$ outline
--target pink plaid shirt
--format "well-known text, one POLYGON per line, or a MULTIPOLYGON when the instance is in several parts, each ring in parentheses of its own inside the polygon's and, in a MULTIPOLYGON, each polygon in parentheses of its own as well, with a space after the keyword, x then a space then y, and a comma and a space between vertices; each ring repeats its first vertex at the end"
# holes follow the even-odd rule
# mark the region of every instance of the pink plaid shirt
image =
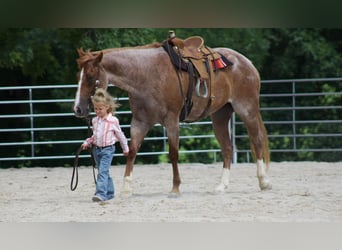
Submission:
POLYGON ((86 139, 85 143, 88 145, 93 145, 103 147, 112 145, 119 141, 122 149, 124 153, 129 151, 127 139, 121 129, 118 119, 110 113, 106 118, 102 119, 96 116, 92 119, 93 131, 93 135, 89 138, 86 139))

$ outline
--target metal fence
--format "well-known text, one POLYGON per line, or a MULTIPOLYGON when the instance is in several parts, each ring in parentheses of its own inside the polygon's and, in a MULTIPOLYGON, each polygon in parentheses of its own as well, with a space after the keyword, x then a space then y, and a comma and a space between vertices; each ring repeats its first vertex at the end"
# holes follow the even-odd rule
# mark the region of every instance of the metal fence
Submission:
MULTIPOLYGON (((261 96, 261 110, 265 125, 268 131, 268 135, 271 147, 271 153, 273 156, 277 154, 287 154, 287 158, 290 154, 303 154, 301 160, 309 160, 305 157, 318 153, 324 153, 323 161, 331 161, 330 157, 334 154, 336 159, 342 160, 342 157, 336 157, 336 155, 341 155, 342 147, 341 139, 342 135, 342 78, 321 78, 318 79, 267 80, 262 81, 261 96), (309 143, 314 141, 319 141, 322 143, 309 143)), ((241 121, 236 122, 237 116, 233 115, 233 119, 233 144, 238 146, 237 139, 248 138, 245 133, 236 133, 234 130, 243 124, 241 121)), ((245 160, 249 161, 250 152, 249 148, 235 149, 235 154, 246 154, 245 160)), ((319 160, 323 160, 312 157, 310 159, 319 160)), ((285 156, 283 160, 287 160, 285 156)))
MULTIPOLYGON (((282 153, 342 152, 342 143, 334 143, 334 147, 324 143, 315 148, 303 146, 303 141, 311 140, 336 139, 340 141, 342 134, 342 122, 341 118, 342 108, 341 102, 342 90, 342 78, 322 78, 318 79, 262 80, 261 97, 261 109, 263 118, 268 131, 271 148, 271 155, 282 153), (303 129, 302 125, 310 125, 322 124, 322 128, 330 128, 327 130, 317 130, 303 129), (309 104, 318 98, 322 100, 319 105, 309 104), (299 121, 298 116, 307 118, 299 121), (308 92, 307 88, 313 90, 308 92)), ((76 120, 71 108, 74 101, 73 97, 67 99, 62 97, 57 99, 46 98, 43 94, 47 91, 57 91, 62 92, 67 89, 74 89, 74 94, 78 85, 66 85, 16 86, 0 87, 0 161, 54 160, 59 159, 69 159, 74 157, 73 153, 62 155, 51 153, 46 156, 47 148, 53 145, 69 144, 71 148, 81 144, 84 138, 71 138, 70 133, 87 130, 86 124, 68 125, 71 119, 76 120), (37 113, 37 107, 47 106, 52 103, 58 103, 67 107, 68 112, 61 113, 52 111, 47 108, 44 112, 37 113), (65 134, 65 138, 61 140, 46 140, 39 133, 60 133, 65 134), (65 126, 55 126, 48 121, 57 118, 65 120, 65 126), (6 112, 14 105, 21 105, 16 114, 6 112), (37 127, 35 122, 40 119, 46 119, 45 125, 37 127), (21 139, 11 140, 11 135, 19 133, 23 135, 21 139), (10 99, 14 92, 20 92, 15 99, 10 99), (29 146, 30 150, 20 150, 29 146), (7 151, 6 148, 12 148, 12 151, 7 151), (4 124, 9 124, 6 128, 4 124)), ((249 139, 243 124, 234 113, 229 127, 234 147, 233 163, 250 161, 250 153, 249 144, 244 142, 249 139)), ((211 127, 211 123, 209 119, 181 126, 181 130, 197 126, 199 131, 203 130, 208 132, 189 136, 180 134, 180 145, 191 139, 204 139, 215 140, 211 127)), ((162 151, 139 152, 138 156, 159 155, 164 155, 168 153, 166 131, 159 125, 155 127, 162 130, 162 135, 145 137, 145 141, 154 141, 164 144, 162 151)), ((180 150, 180 154, 190 154, 211 153, 214 161, 220 160, 220 149, 218 145, 214 148, 208 148, 180 150)), ((119 110, 117 115, 131 115, 129 110, 119 110)), ((128 97, 120 97, 119 102, 128 102, 128 97)), ((128 129, 130 124, 120 124, 124 128, 128 129)), ((80 155, 81 158, 90 157, 87 155, 80 155)))

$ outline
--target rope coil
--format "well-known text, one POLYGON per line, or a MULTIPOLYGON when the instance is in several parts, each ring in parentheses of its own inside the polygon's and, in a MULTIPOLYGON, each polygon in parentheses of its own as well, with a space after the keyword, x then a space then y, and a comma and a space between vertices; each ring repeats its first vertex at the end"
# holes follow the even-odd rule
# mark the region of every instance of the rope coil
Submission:
MULTIPOLYGON (((76 189, 78 185, 78 167, 79 156, 82 150, 82 146, 80 146, 76 152, 74 162, 73 169, 70 186, 71 191, 77 190, 76 189)), ((90 154, 93 168, 93 176, 95 185, 97 184, 95 170, 97 168, 93 153, 92 148, 90 148, 88 149, 90 154)), ((86 117, 85 120, 86 118, 88 129, 88 136, 91 136, 92 130, 90 127, 90 123, 91 121, 90 117, 86 117)))
MULTIPOLYGON (((82 147, 80 146, 77 151, 75 156, 73 170, 72 174, 70 187, 71 191, 75 191, 78 185, 78 165, 79 155, 82 150, 82 147)), ((91 147, 89 150, 90 152, 93 168, 93 175, 95 186, 97 182, 96 179, 96 172, 95 174, 96 165, 92 151, 91 147)))

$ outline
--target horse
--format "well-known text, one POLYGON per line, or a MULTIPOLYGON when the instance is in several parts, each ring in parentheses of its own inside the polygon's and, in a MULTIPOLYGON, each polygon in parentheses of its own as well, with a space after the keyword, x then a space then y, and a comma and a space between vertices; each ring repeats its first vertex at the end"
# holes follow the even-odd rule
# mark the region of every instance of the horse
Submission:
MULTIPOLYGON (((190 88, 188 73, 175 68, 161 43, 153 43, 144 45, 132 47, 113 48, 95 51, 77 49, 79 56, 76 60, 79 68, 78 77, 78 85, 73 109, 76 117, 84 117, 88 115, 90 106, 90 98, 98 87, 106 89, 111 84, 127 92, 132 116, 130 131, 130 151, 127 158, 121 193, 132 195, 133 167, 137 154, 146 134, 154 125, 159 123, 166 128, 169 147, 168 155, 172 166, 173 177, 170 195, 180 195, 180 188, 181 180, 178 167, 180 115, 185 104, 184 95, 190 88)), ((272 188, 268 173, 270 161, 267 132, 260 113, 259 102, 260 88, 261 86, 259 72, 248 58, 231 48, 218 47, 212 49, 218 52, 230 61, 232 65, 224 69, 215 71, 212 77, 209 96, 206 98, 193 94, 191 111, 187 116, 187 121, 190 122, 207 117, 211 118, 213 130, 216 138, 220 145, 223 162, 222 174, 213 192, 221 192, 228 191, 233 150, 229 134, 228 125, 233 112, 239 115, 247 129, 253 158, 256 164, 258 183, 261 190, 267 190, 272 188)))

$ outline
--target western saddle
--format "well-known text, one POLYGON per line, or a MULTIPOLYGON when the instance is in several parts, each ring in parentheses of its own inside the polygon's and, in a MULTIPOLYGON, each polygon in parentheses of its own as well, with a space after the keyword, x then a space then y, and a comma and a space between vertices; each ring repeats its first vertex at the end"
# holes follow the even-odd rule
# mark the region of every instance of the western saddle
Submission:
MULTIPOLYGON (((217 70, 225 68, 233 64, 221 54, 205 45, 202 37, 198 36, 192 36, 184 40, 177 37, 173 31, 169 31, 169 38, 163 42, 162 46, 169 55, 172 62, 176 69, 188 72, 189 76, 189 88, 186 97, 183 95, 185 102, 182 112, 180 116, 180 121, 184 121, 190 112, 193 104, 192 99, 193 92, 195 86, 195 92, 197 96, 205 98, 209 97, 207 107, 202 116, 204 116, 211 103, 211 83, 212 77, 217 70), (200 93, 201 84, 204 89, 204 94, 200 93), (196 84, 194 83, 196 78, 196 84)), ((179 74, 177 74, 179 81, 180 82, 179 74)), ((181 92, 183 92, 181 86, 181 92)))

